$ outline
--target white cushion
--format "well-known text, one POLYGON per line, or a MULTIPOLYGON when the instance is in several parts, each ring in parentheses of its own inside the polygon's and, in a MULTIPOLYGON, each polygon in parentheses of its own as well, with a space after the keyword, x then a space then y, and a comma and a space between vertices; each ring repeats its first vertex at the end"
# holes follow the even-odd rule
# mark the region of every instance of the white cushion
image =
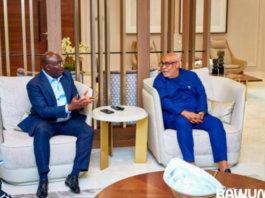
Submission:
MULTIPOLYGON (((212 148, 210 142, 209 136, 207 132, 202 130, 193 130, 194 146, 194 155, 211 155, 212 153, 212 148)), ((241 142, 241 133, 239 127, 234 126, 223 123, 224 128, 226 132, 227 142, 227 149, 228 153, 232 152, 236 152, 240 150, 241 142)), ((173 130, 169 129, 164 131, 163 136, 164 143, 165 147, 165 152, 170 155, 175 157, 178 156, 182 156, 182 152, 181 151, 179 145, 177 141, 177 134, 176 130, 173 130)))
POLYGON ((224 64, 225 68, 228 69, 236 69, 240 68, 240 65, 228 64, 224 64))
MULTIPOLYGON (((33 142, 34 138, 29 136, 27 133, 10 130, 4 130, 4 142, 1 146, 1 150, 2 160, 4 160, 4 167, 8 169, 14 169, 31 168, 36 166, 34 151, 33 146, 33 142)), ((50 165, 70 164, 74 161, 76 149, 76 137, 70 136, 65 136, 59 135, 51 138, 50 143, 51 147, 50 148, 50 165)))
POLYGON ((234 108, 235 102, 233 101, 215 101, 208 99, 207 98, 208 112, 208 113, 215 117, 219 118, 223 123, 231 124, 232 114, 232 112, 234 108))
POLYGON ((15 128, 20 121, 21 117, 25 111, 31 107, 31 104, 28 98, 26 87, 27 84, 32 77, 0 77, 0 98, 3 122, 3 125, 6 130, 9 130, 15 128))
POLYGON ((207 97, 208 98, 212 100, 214 100, 214 94, 212 86, 211 81, 209 74, 209 69, 207 68, 200 68, 202 69, 199 69, 191 70, 196 73, 200 79, 205 89, 207 97))

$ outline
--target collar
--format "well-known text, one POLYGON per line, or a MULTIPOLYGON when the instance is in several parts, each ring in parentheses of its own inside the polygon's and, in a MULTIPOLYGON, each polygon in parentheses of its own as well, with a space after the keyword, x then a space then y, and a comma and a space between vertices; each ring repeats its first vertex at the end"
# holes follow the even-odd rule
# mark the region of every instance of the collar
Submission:
POLYGON ((57 79, 53 78, 44 71, 44 69, 42 69, 42 71, 47 78, 50 83, 54 80, 59 81, 61 81, 59 80, 63 77, 61 76, 60 75, 57 79))

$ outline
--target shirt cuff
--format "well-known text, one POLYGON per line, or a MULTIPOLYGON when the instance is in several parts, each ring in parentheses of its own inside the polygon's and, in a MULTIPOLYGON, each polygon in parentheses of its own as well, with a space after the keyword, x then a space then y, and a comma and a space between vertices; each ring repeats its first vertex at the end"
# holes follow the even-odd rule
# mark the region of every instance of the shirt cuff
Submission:
POLYGON ((65 112, 68 114, 72 112, 68 110, 68 105, 69 104, 65 105, 65 112))

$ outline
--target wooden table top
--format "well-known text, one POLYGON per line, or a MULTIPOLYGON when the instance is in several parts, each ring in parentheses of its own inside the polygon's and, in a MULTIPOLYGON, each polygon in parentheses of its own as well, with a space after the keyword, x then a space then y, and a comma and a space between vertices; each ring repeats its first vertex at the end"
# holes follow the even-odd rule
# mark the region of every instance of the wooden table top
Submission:
MULTIPOLYGON (((107 187, 100 192, 95 198, 172 198, 174 197, 171 190, 163 180, 163 175, 164 171, 158 171, 160 172, 155 172, 138 175, 124 179, 113 184, 107 187)), ((265 189, 265 182, 252 178, 235 174, 219 172, 216 177, 222 184, 228 188, 235 188, 244 190, 245 189, 253 189, 251 190, 258 189, 265 189)), ((206 171, 213 175, 216 171, 206 171)))
MULTIPOLYGON (((240 75, 240 77, 234 77, 236 78, 240 78, 240 82, 247 82, 245 81, 252 82, 260 82, 263 80, 255 77, 254 77, 244 74, 234 74, 236 75, 240 75)), ((230 74, 225 74, 225 76, 223 76, 221 73, 220 75, 210 74, 210 76, 216 76, 223 77, 228 77, 226 76, 230 74)))

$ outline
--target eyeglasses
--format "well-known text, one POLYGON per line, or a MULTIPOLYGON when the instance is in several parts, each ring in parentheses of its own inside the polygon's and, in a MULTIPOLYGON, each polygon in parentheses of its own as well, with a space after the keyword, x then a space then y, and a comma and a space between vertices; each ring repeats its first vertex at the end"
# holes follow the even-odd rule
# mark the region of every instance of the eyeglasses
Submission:
POLYGON ((165 66, 168 67, 166 68, 171 67, 169 66, 175 63, 179 61, 174 61, 176 62, 170 62, 172 63, 167 62, 163 63, 165 62, 160 62, 159 65, 161 67, 165 66))

